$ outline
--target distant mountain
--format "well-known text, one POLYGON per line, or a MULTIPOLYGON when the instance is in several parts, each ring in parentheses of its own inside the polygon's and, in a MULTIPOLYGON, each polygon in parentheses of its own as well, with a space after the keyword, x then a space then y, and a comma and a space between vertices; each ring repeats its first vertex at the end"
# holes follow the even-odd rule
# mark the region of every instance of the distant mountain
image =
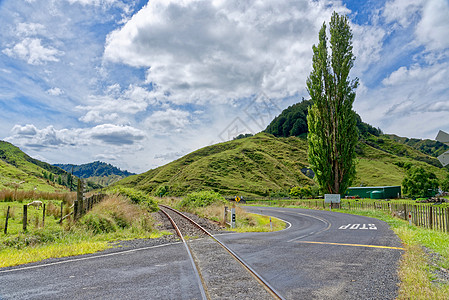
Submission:
POLYGON ((121 170, 113 165, 104 162, 96 161, 95 162, 84 164, 79 165, 69 164, 56 164, 54 165, 68 172, 72 172, 76 176, 101 185, 106 186, 131 175, 136 175, 130 172, 121 170))

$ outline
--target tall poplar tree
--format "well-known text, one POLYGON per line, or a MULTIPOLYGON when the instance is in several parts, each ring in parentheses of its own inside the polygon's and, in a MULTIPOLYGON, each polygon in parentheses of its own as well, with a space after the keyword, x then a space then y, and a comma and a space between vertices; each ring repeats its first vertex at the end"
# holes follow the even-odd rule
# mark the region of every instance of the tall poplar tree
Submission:
POLYGON ((307 88, 313 103, 309 110, 307 119, 309 132, 308 137, 309 148, 308 152, 309 162, 319 184, 324 193, 343 194, 351 184, 355 174, 355 148, 358 138, 356 123, 356 114, 352 108, 355 97, 355 90, 358 85, 358 77, 350 81, 349 73, 354 63, 355 57, 352 52, 352 33, 346 16, 341 16, 334 11, 329 24, 330 40, 330 52, 327 45, 326 24, 324 22, 319 34, 319 44, 313 46, 313 69, 307 80, 307 88))

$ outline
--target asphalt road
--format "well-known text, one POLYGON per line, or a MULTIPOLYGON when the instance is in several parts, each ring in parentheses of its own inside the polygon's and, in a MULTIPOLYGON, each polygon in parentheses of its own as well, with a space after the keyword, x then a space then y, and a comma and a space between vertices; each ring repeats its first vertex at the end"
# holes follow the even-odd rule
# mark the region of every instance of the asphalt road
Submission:
MULTIPOLYGON (((402 252, 399 240, 384 222, 374 219, 325 211, 279 208, 263 208, 247 207, 250 211, 275 216, 289 222, 289 229, 271 233, 254 233, 224 234, 216 236, 224 242, 287 299, 394 299, 397 292, 398 279, 396 275, 397 266, 402 252)), ((156 246, 140 245, 137 249, 111 253, 101 253, 84 256, 50 260, 11 269, 0 269, 0 299, 202 299, 196 278, 183 245, 178 242, 156 246)))
POLYGON ((181 242, 152 247, 142 247, 138 249, 113 253, 82 256, 53 260, 49 263, 25 265, 21 268, 10 270, 0 269, 0 299, 201 299, 201 295, 193 269, 184 246, 181 242))
POLYGON ((274 216, 289 222, 289 228, 280 232, 266 233, 246 233, 217 236, 217 237, 247 262, 266 280, 287 299, 394 299, 397 294, 398 283, 397 268, 402 253, 400 240, 388 227, 385 222, 366 217, 326 211, 284 208, 267 208, 247 207, 247 211, 274 216))

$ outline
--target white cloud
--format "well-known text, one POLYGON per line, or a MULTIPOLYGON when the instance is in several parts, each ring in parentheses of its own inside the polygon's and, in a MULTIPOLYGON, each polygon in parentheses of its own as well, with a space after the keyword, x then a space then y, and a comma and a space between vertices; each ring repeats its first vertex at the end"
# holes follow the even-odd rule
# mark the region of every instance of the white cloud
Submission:
POLYGON ((34 65, 38 65, 43 64, 46 62, 58 62, 59 60, 58 56, 64 55, 64 52, 58 50, 50 46, 46 47, 41 44, 41 39, 37 38, 25 38, 19 43, 10 48, 3 49, 3 53, 11 57, 17 57, 26 61, 30 64, 34 65))
POLYGON ((45 33, 45 26, 41 24, 35 23, 19 23, 16 28, 16 32, 17 36, 27 37, 32 36, 39 34, 45 33))
POLYGON ((104 143, 116 146, 125 145, 131 145, 145 138, 145 133, 140 130, 130 126, 119 126, 111 124, 103 124, 94 127, 88 131, 88 134, 92 139, 99 140, 104 143))
POLYGON ((33 136, 37 134, 37 129, 34 125, 30 124, 28 124, 23 126, 17 125, 16 125, 12 128, 11 132, 17 135, 33 136))
POLYGON ((397 22, 403 27, 407 27, 419 18, 420 12, 422 5, 428 0, 393 0, 386 3, 383 11, 383 15, 388 23, 393 23, 397 22))
POLYGON ((153 134, 159 135, 170 134, 176 132, 181 132, 187 126, 190 124, 190 114, 189 112, 176 109, 168 109, 163 111, 155 111, 151 116, 146 119, 145 124, 147 127, 151 129, 153 134))
POLYGON ((5 139, 12 142, 16 145, 34 148, 59 148, 68 146, 75 147, 94 144, 99 145, 106 145, 121 146, 132 145, 144 140, 146 136, 144 132, 131 126, 124 126, 109 124, 103 124, 90 128, 57 129, 51 125, 44 128, 40 129, 31 124, 23 125, 15 125, 10 132, 13 134, 5 139))
POLYGON ((320 2, 299 1, 293 4, 289 1, 271 1, 242 3, 236 0, 230 1, 168 1, 156 0, 150 2, 136 14, 121 28, 112 32, 107 38, 104 55, 107 61, 127 64, 131 66, 148 68, 147 81, 155 84, 157 92, 175 103, 221 102, 250 96, 263 90, 271 97, 280 97, 294 94, 302 90, 311 65, 311 46, 316 41, 317 33, 323 22, 329 20, 333 10, 343 9, 320 2))
POLYGON ((353 35, 353 52, 356 58, 355 68, 362 72, 369 68, 371 64, 372 64, 380 60, 383 48, 383 41, 387 34, 384 28, 377 26, 372 26, 366 25, 362 26, 354 24, 352 25, 353 35))
POLYGON ((48 94, 54 96, 59 96, 65 94, 63 93, 65 92, 60 89, 56 87, 54 88, 52 88, 48 90, 47 91, 48 94))
POLYGON ((119 85, 115 84, 108 87, 104 96, 95 96, 91 95, 88 100, 89 105, 80 105, 76 108, 83 111, 88 111, 79 119, 82 121, 88 123, 99 123, 115 121, 121 123, 126 123, 129 121, 129 117, 138 113, 146 111, 149 105, 157 102, 153 94, 153 93, 142 87, 135 85, 130 85, 126 90, 122 91, 119 85))
POLYGON ((422 13, 422 17, 418 24, 417 23, 416 32, 417 40, 426 47, 426 50, 438 50, 447 49, 449 46, 449 2, 446 0, 433 0, 431 1, 426 1, 422 13))

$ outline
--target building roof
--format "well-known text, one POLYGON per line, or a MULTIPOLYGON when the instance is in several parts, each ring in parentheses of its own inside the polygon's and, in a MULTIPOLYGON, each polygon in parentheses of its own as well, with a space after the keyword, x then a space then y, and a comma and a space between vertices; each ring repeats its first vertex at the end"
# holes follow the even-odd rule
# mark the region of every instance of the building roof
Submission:
POLYGON ((389 188, 398 188, 398 187, 400 188, 401 186, 374 186, 368 187, 362 186, 364 187, 350 187, 347 189, 372 189, 389 188))

